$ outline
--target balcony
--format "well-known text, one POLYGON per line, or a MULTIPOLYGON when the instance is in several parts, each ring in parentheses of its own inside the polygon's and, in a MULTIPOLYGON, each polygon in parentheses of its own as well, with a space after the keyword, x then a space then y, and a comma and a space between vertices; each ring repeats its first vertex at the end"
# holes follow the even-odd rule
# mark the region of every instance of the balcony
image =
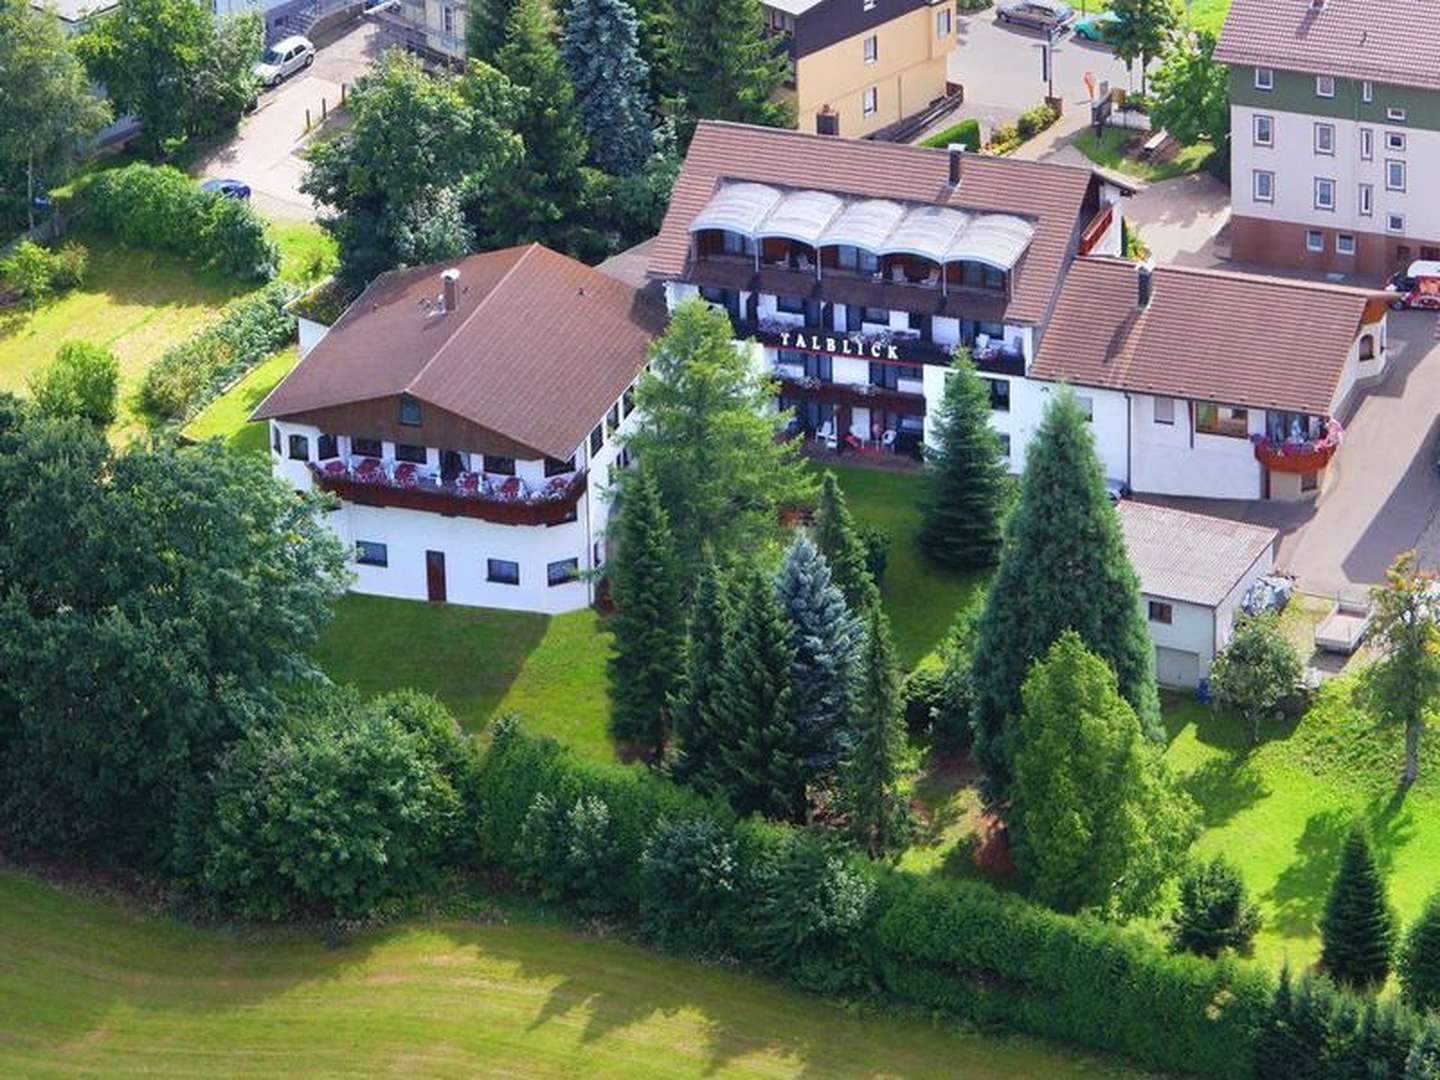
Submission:
POLYGON ((1302 441, 1282 441, 1272 440, 1264 436, 1252 436, 1256 458, 1266 468, 1274 472, 1292 474, 1306 474, 1322 471, 1331 461, 1343 441, 1343 431, 1338 423, 1331 421, 1327 426, 1324 436, 1318 439, 1302 441))
MULTIPOLYGON (((856 384, 828 382, 796 372, 790 365, 778 366, 775 375, 780 384, 780 393, 786 397, 832 405, 879 409, 915 416, 925 416, 927 409, 926 400, 922 391, 895 390, 863 383, 856 384)), ((912 386, 919 386, 914 380, 901 380, 912 386)))
POLYGON ((317 487, 357 505, 417 510, 453 517, 464 516, 503 525, 540 526, 562 524, 574 514, 579 497, 586 491, 587 477, 584 470, 551 478, 537 487, 515 477, 496 478, 465 471, 448 480, 412 464, 384 462, 374 458, 338 459, 310 465, 317 487))

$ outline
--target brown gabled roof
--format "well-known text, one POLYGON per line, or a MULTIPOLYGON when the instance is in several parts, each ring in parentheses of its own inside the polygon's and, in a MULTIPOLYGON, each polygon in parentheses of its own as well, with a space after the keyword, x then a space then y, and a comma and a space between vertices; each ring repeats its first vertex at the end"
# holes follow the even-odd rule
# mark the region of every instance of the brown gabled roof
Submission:
POLYGON ((1326 415, 1332 406, 1342 371, 1376 293, 1336 285, 1180 267, 1155 267, 1151 303, 1142 311, 1138 305, 1137 265, 1125 260, 1083 257, 1072 266, 1030 372, 1034 378, 1250 407, 1281 409, 1326 415))
POLYGON ((644 367, 650 340, 665 329, 665 309, 629 286, 565 256, 534 244, 466 257, 454 262, 387 272, 372 282, 290 375, 257 408, 252 419, 274 418, 407 393, 545 454, 566 459, 644 367), (452 265, 461 271, 459 303, 454 312, 440 313, 441 272, 452 265))
POLYGON ((682 281, 686 273, 691 223, 714 194, 720 180, 750 181, 852 196, 934 204, 965 210, 1022 215, 1036 219, 1036 235, 1015 273, 1014 294, 1004 317, 1020 323, 1043 323, 1051 305, 1094 174, 1091 169, 972 154, 965 156, 959 188, 948 186, 948 156, 945 150, 833 137, 719 121, 701 121, 694 136, 651 256, 648 272, 652 278, 682 281))
POLYGON ((1117 507, 1130 560, 1141 582, 1141 591, 1151 596, 1214 607, 1222 602, 1268 549, 1272 550, 1279 533, 1275 529, 1123 499, 1117 507))
POLYGON ((1226 64, 1267 67, 1312 74, 1331 75, 1440 91, 1440 0, 1326 0, 1318 11, 1311 0, 1233 0, 1214 58, 1226 64))

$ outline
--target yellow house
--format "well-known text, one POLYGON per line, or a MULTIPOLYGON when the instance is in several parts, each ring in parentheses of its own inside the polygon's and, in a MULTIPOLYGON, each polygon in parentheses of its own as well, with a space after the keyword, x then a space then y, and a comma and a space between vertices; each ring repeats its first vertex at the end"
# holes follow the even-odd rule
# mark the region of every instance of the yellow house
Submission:
POLYGON ((956 44, 956 13, 950 0, 764 0, 766 33, 785 38, 791 61, 793 92, 799 130, 860 138, 921 111, 946 93, 948 55, 956 44))

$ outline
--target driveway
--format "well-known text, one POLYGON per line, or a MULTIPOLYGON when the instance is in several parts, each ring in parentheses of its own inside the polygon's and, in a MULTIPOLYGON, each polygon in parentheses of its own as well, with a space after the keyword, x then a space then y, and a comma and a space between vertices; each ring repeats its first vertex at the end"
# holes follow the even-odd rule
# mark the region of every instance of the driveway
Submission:
POLYGON ((381 48, 378 23, 363 19, 342 30, 337 37, 319 40, 315 63, 275 88, 262 93, 257 110, 243 121, 234 139, 203 158, 196 170, 203 177, 233 177, 251 185, 255 207, 268 217, 295 220, 313 220, 317 213, 309 197, 298 190, 306 168, 300 155, 309 138, 306 132, 306 113, 308 109, 313 126, 319 124, 323 109, 334 110, 341 98, 341 86, 349 87, 377 61, 381 48))

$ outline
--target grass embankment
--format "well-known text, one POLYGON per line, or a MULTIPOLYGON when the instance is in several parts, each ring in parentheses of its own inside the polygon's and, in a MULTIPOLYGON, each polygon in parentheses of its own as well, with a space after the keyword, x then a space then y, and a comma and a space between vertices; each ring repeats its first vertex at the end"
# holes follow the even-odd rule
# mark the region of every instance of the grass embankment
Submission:
POLYGON ((1202 170, 1214 152, 1214 146, 1207 142, 1181 147, 1172 156, 1160 161, 1144 161, 1132 156, 1129 151, 1143 143, 1150 135, 1119 128, 1106 128, 1098 137, 1093 129, 1087 129, 1076 136, 1074 146, 1096 164, 1148 182, 1165 181, 1202 170))
POLYGON ((63 892, 13 872, 0 872, 0 1070, 8 1076, 95 1075, 366 1076, 381 1074, 545 1076, 786 1076, 959 1075, 983 1080, 1131 1075, 1034 1042, 958 1034, 915 1019, 860 1017, 764 980, 687 963, 620 942, 581 937, 564 927, 518 913, 487 923, 461 922, 415 925, 367 933, 336 949, 300 933, 245 934, 199 929, 63 892))

